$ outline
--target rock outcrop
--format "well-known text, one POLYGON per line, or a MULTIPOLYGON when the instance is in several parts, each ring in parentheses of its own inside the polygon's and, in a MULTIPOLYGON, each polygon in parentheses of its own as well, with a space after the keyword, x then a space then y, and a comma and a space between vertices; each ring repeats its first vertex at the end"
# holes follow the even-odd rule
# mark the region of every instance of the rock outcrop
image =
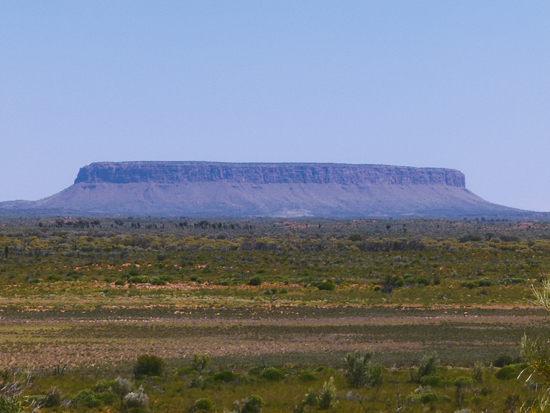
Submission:
MULTIPOLYGON (((335 217, 449 217, 483 215, 513 215, 523 212, 486 202, 466 189, 464 175, 456 170, 432 168, 419 168, 377 165, 324 164, 306 163, 225 163, 203 162, 125 162, 119 163, 103 162, 82 167, 73 185, 56 195, 25 205, 28 209, 77 213, 198 216, 335 217)), ((5 202, 0 208, 9 208, 5 202)))

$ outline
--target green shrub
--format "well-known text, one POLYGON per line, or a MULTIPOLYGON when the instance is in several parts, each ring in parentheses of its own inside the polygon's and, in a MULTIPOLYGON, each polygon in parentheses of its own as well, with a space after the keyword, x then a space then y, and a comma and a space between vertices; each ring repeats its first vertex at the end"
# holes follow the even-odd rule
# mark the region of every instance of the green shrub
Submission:
POLYGON ((47 281, 51 281, 55 282, 56 281, 60 281, 62 280, 62 276, 56 274, 52 274, 47 277, 47 281))
POLYGON ((465 376, 459 376, 453 380, 453 384, 455 387, 459 387, 468 388, 473 386, 474 385, 474 381, 469 377, 465 376))
POLYGON ((213 410, 214 408, 214 404, 210 399, 206 398, 202 398, 195 401, 191 409, 192 412, 201 411, 205 411, 209 412, 213 410))
POLYGON ((115 281, 115 285, 119 286, 123 286, 126 285, 126 281, 122 279, 119 279, 115 281))
POLYGON ((207 384, 207 382, 203 376, 201 375, 197 375, 199 376, 192 376, 189 385, 190 388, 198 388, 205 389, 207 384))
POLYGON ((442 377, 438 375, 429 375, 420 378, 420 382, 423 386, 438 387, 443 387, 445 384, 445 379, 442 377))
POLYGON ((96 393, 95 397, 99 400, 104 404, 110 405, 114 404, 117 400, 117 395, 113 393, 109 392, 102 392, 100 393, 96 393))
POLYGON ((19 396, 10 396, 3 394, 0 397, 0 412, 5 413, 22 413, 26 411, 26 406, 24 409, 23 402, 23 398, 19 396))
POLYGON ((501 355, 496 359, 492 363, 494 367, 500 367, 498 368, 504 367, 508 365, 520 363, 522 359, 518 357, 514 358, 507 354, 502 354, 504 355, 501 355))
POLYGON ((329 381, 324 383, 323 387, 319 393, 318 403, 319 409, 324 410, 328 409, 333 408, 336 404, 337 391, 335 386, 333 377, 330 377, 329 381))
POLYGON ((73 402, 85 406, 89 408, 96 408, 101 405, 100 401, 97 399, 94 393, 91 389, 83 389, 73 398, 73 402))
POLYGON ((232 382, 236 380, 236 375, 231 371, 223 371, 217 373, 213 375, 213 379, 216 381, 221 381, 227 383, 232 382))
POLYGON ((461 286, 469 289, 473 289, 478 287, 480 285, 476 282, 470 281, 466 282, 463 282, 461 285, 461 286))
POLYGON ((193 354, 192 367, 195 370, 200 373, 202 373, 208 366, 210 364, 211 358, 209 355, 205 355, 193 354))
POLYGON ((234 409, 232 413, 261 413, 264 402, 261 396, 253 395, 239 401, 235 401, 234 405, 234 409))
POLYGON ((524 369, 528 367, 528 364, 512 364, 514 365, 509 365, 501 368, 495 373, 495 377, 500 380, 505 380, 516 379, 524 369))
POLYGON ((265 367, 263 366, 255 366, 251 368, 250 368, 248 372, 249 375, 256 375, 254 376, 260 375, 261 372, 265 370, 265 367))
POLYGON ((119 375, 114 381, 114 382, 113 386, 109 388, 109 391, 119 396, 120 400, 122 401, 125 396, 132 391, 132 386, 129 380, 125 379, 122 379, 119 375))
POLYGON ((147 376, 159 376, 162 374, 164 367, 164 361, 162 358, 152 355, 142 355, 138 357, 137 362, 134 367, 134 374, 136 377, 147 376))
POLYGON ((436 402, 439 400, 440 396, 436 391, 430 390, 420 395, 420 402, 424 404, 432 402, 436 402))
POLYGON ((484 367, 482 363, 476 362, 474 364, 472 376, 473 380, 474 380, 478 383, 482 383, 483 381, 484 367))
POLYGON ((151 280, 151 284, 154 285, 160 285, 162 286, 167 284, 168 283, 164 280, 157 277, 153 277, 151 280))
POLYGON ((138 284, 142 283, 146 283, 149 281, 148 277, 144 276, 133 276, 129 278, 128 282, 131 283, 138 284))
POLYGON ((298 377, 301 381, 305 382, 309 382, 316 381, 317 379, 313 374, 309 373, 304 373, 298 376, 298 377))
POLYGON ((148 404, 148 396, 143 392, 143 388, 141 386, 137 392, 131 392, 126 395, 123 399, 123 404, 128 408, 146 408, 148 404))
POLYGON ((108 391, 115 386, 115 381, 113 380, 100 380, 93 386, 92 390, 97 393, 100 393, 108 391))
POLYGON ((374 352, 370 350, 363 353, 355 352, 346 354, 343 361, 345 370, 344 375, 349 386, 355 388, 366 386, 379 386, 382 382, 382 367, 378 364, 372 364, 371 362, 374 352))
POLYGON ((334 291, 335 289, 335 284, 329 281, 323 281, 317 285, 317 287, 319 290, 330 291, 334 291))
POLYGON ((453 384, 456 388, 455 397, 455 402, 457 406, 461 406, 464 402, 465 398, 466 389, 470 388, 474 385, 474 381, 469 377, 464 376, 460 376, 453 380, 453 384))
POLYGON ((309 389, 308 393, 305 395, 305 399, 302 402, 302 410, 303 406, 307 405, 315 407, 321 410, 326 410, 334 407, 337 403, 336 401, 337 393, 333 377, 330 377, 329 381, 324 383, 323 387, 319 389, 309 389))
POLYGON ((434 375, 436 372, 440 362, 438 358, 437 352, 434 351, 431 355, 425 355, 422 359, 419 366, 417 373, 418 380, 425 376, 434 375))
POLYGON ((411 405, 420 403, 425 404, 437 402, 448 402, 452 399, 445 395, 442 395, 435 391, 430 389, 429 387, 424 389, 421 387, 416 389, 414 394, 410 394, 405 400, 407 404, 411 405))
POLYGON ((191 367, 183 367, 174 371, 173 374, 180 375, 197 375, 198 373, 196 370, 191 367))
POLYGON ((263 279, 259 276, 254 276, 249 280, 248 285, 253 286, 258 286, 262 285, 263 281, 263 279))
MULTIPOLYGON (((61 404, 62 398, 62 394, 60 390, 56 387, 51 387, 45 397, 43 403, 44 407, 53 407, 58 406, 61 404)), ((1 409, 0 412, 2 411, 1 409)))
POLYGON ((285 376, 284 372, 274 367, 269 367, 260 373, 260 377, 265 379, 269 381, 278 381, 282 380, 285 376))

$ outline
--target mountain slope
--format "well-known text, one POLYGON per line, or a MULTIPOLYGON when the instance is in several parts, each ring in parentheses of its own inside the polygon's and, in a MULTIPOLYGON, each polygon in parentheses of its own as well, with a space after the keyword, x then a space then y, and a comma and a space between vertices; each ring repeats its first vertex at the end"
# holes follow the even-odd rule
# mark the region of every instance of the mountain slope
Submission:
POLYGON ((4 211, 23 209, 30 211, 54 211, 76 213, 207 216, 328 217, 452 217, 480 215, 514 216, 527 212, 488 203, 465 188, 465 176, 457 170, 429 168, 418 168, 377 165, 319 164, 288 163, 272 164, 249 163, 245 164, 200 162, 136 162, 108 163, 92 163, 81 169, 73 185, 57 194, 35 202, 21 201, 0 204, 4 211))

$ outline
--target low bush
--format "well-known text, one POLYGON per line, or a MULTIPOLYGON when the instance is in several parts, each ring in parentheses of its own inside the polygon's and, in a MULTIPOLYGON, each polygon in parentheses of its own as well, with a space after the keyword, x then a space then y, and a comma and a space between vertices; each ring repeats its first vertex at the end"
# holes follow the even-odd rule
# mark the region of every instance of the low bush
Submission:
POLYGON ((278 369, 274 367, 269 367, 260 373, 260 377, 265 379, 269 381, 278 381, 282 380, 285 376, 285 373, 279 369, 278 369))
POLYGON ((249 280, 248 285, 253 286, 258 286, 262 285, 263 281, 263 279, 259 276, 254 276, 249 280))
POLYGON ((143 388, 141 386, 137 392, 131 392, 126 395, 123 399, 123 404, 128 408, 146 408, 148 404, 148 396, 143 392, 143 388))
POLYGON ((345 377, 349 386, 355 388, 366 386, 379 386, 382 382, 382 367, 378 364, 372 364, 371 362, 374 352, 370 350, 363 353, 357 352, 348 353, 343 360, 344 365, 345 377))
POLYGON ((514 365, 509 365, 501 368, 495 372, 495 377, 500 380, 506 380, 515 379, 519 376, 522 371, 528 367, 528 364, 512 364, 514 365))
POLYGON ((414 394, 410 394, 405 400, 407 404, 411 405, 418 404, 426 404, 438 402, 451 402, 450 396, 442 395, 435 391, 430 389, 429 387, 425 388, 419 387, 421 388, 416 389, 414 394))
POLYGON ((438 375, 429 375, 420 378, 420 383, 424 386, 437 387, 441 387, 445 386, 445 379, 442 377, 438 375))
POLYGON ((207 398, 203 398, 195 401, 191 409, 191 412, 204 411, 208 412, 213 411, 214 407, 214 403, 209 399, 207 398))
POLYGON ((477 361, 474 365, 472 375, 473 381, 474 379, 477 383, 481 383, 483 382, 484 368, 483 364, 478 362, 477 361))
POLYGON ((149 278, 145 276, 133 276, 129 278, 128 281, 130 283, 136 284, 145 283, 149 282, 149 278))
POLYGON ((419 380, 423 377, 435 374, 439 365, 440 361, 438 358, 437 352, 434 351, 431 355, 426 355, 422 358, 417 372, 417 376, 419 380))
POLYGON ((323 281, 317 285, 317 287, 319 290, 328 291, 334 291, 335 289, 335 284, 329 281, 323 281))
POLYGON ((60 390, 56 387, 51 387, 45 397, 43 402, 44 407, 53 407, 58 406, 61 404, 62 398, 62 394, 60 390))
POLYGON ((337 395, 337 391, 335 386, 333 377, 330 377, 329 381, 324 383, 323 387, 319 389, 309 389, 309 390, 301 404, 301 410, 303 411, 304 406, 310 406, 315 407, 321 410, 326 410, 334 407, 337 403, 336 399, 337 395))
POLYGON ((95 408, 100 407, 101 403, 96 396, 92 389, 83 389, 73 398, 73 402, 80 405, 90 408, 95 408))
POLYGON ((229 413, 261 413, 264 402, 261 396, 253 395, 239 401, 235 401, 234 406, 233 405, 234 410, 229 413))
POLYGON ((137 362, 134 367, 134 374, 136 377, 147 376, 159 376, 162 374, 164 367, 164 361, 162 358, 152 355, 142 355, 138 357, 137 362))
POLYGON ((304 382, 309 382, 316 381, 317 379, 313 374, 309 373, 303 373, 298 376, 299 379, 304 382))
POLYGON ((519 357, 515 357, 515 358, 507 354, 503 354, 493 361, 493 366, 501 368, 512 364, 517 364, 521 362, 521 358, 519 357))
POLYGON ((119 396, 120 400, 122 401, 125 396, 132 391, 132 385, 129 380, 125 379, 122 379, 119 375, 114 381, 113 385, 109 389, 109 391, 119 396))
POLYGON ((193 359, 191 365, 193 369, 200 373, 202 373, 208 366, 210 364, 211 358, 209 355, 205 355, 193 354, 193 359))
POLYGON ((216 373, 212 376, 215 381, 219 381, 227 383, 232 382, 236 380, 236 375, 231 371, 224 371, 216 373))
POLYGON ((97 393, 100 393, 108 391, 114 387, 115 385, 115 381, 113 380, 100 380, 93 386, 92 390, 97 393))

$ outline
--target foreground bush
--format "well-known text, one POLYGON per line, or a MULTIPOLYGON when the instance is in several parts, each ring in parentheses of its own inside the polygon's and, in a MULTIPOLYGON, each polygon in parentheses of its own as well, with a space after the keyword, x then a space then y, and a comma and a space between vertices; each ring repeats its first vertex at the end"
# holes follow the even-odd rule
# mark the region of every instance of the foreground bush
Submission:
POLYGON ((90 408, 98 408, 101 404, 100 400, 96 398, 95 393, 90 389, 83 389, 73 398, 73 402, 80 405, 90 408))
POLYGON ((131 408, 146 408, 148 404, 148 396, 143 392, 143 388, 141 386, 137 392, 131 392, 126 395, 123 399, 123 403, 126 407, 131 408))
POLYGON ((211 357, 209 355, 205 355, 193 354, 192 367, 195 370, 200 373, 201 373, 207 368, 211 361, 211 357))
POLYGON ((191 412, 204 411, 210 412, 214 409, 214 405, 212 401, 207 398, 204 398, 196 400, 191 409, 191 412))
POLYGON ((260 377, 265 379, 269 381, 278 381, 282 380, 285 376, 284 372, 274 367, 270 367, 266 369, 260 374, 260 377))
POLYGON ((325 410, 330 409, 335 407, 337 403, 336 399, 337 397, 337 390, 334 384, 334 378, 330 377, 329 381, 324 383, 323 387, 319 389, 309 389, 308 393, 306 394, 305 398, 297 408, 296 410, 303 413, 305 406, 310 406, 315 407, 321 410, 325 410))
POLYGON ((421 361, 417 372, 417 376, 419 380, 424 376, 435 375, 435 374, 440 363, 437 352, 434 351, 432 354, 424 356, 421 361))
POLYGON ((378 364, 373 364, 370 362, 375 352, 369 350, 364 353, 356 352, 348 353, 344 358, 344 374, 349 386, 354 388, 358 388, 366 386, 379 386, 382 382, 382 367, 378 364))
POLYGON ((19 397, 12 397, 4 395, 0 395, 0 413, 22 413, 25 411, 21 400, 19 397))
POLYGON ((142 355, 138 357, 137 362, 134 368, 134 374, 136 377, 147 376, 159 376, 162 374, 164 367, 164 361, 162 358, 152 355, 142 355))
POLYGON ((235 401, 233 408, 234 409, 231 413, 261 413, 264 402, 261 397, 256 395, 252 395, 245 399, 235 401))
MULTIPOLYGON (((132 391, 132 385, 128 379, 122 379, 119 375, 114 381, 111 387, 108 388, 109 391, 119 396, 121 402, 125 396, 132 391)), ((109 382, 103 382, 99 381, 101 382, 96 383, 96 388, 100 389, 106 386, 109 382)))

